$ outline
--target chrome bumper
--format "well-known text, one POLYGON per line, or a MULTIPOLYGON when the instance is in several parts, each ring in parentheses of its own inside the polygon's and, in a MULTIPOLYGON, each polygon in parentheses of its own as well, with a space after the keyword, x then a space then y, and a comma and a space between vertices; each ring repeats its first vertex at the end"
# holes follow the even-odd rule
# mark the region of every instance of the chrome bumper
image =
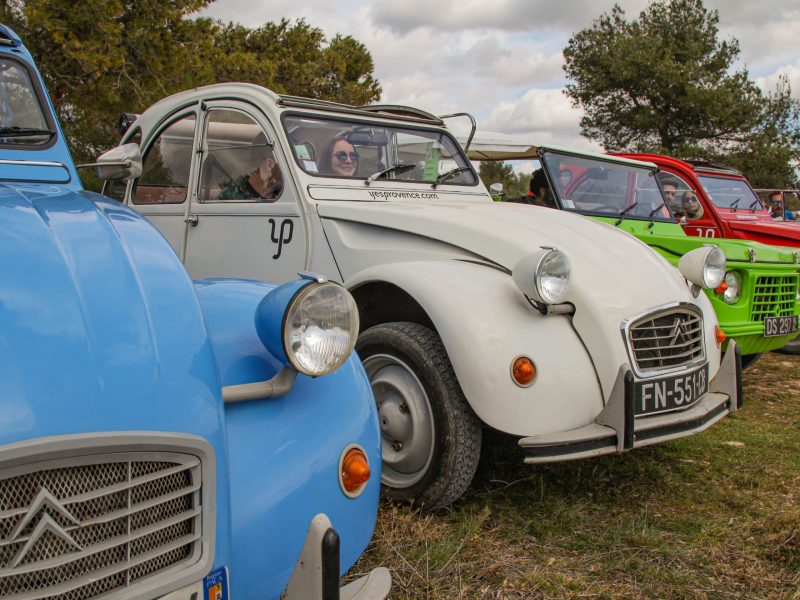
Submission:
POLYGON ((519 443, 525 456, 524 462, 530 464, 551 463, 623 452, 631 449, 691 435, 704 431, 725 416, 741 408, 742 400, 741 356, 738 346, 732 341, 728 347, 716 376, 710 384, 708 393, 697 403, 683 411, 638 418, 634 418, 634 381, 632 372, 626 364, 621 367, 609 400, 604 409, 591 424, 573 430, 551 434, 544 434, 520 439, 519 443))

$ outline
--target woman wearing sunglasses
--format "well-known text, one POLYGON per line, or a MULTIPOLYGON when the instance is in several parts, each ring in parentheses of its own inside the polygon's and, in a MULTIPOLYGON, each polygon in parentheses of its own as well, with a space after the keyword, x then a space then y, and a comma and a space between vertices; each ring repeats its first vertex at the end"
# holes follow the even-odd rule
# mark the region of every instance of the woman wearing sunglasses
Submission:
POLYGON ((358 167, 359 156, 354 147, 346 138, 338 137, 332 140, 322 157, 321 172, 339 176, 350 177, 354 176, 358 167))

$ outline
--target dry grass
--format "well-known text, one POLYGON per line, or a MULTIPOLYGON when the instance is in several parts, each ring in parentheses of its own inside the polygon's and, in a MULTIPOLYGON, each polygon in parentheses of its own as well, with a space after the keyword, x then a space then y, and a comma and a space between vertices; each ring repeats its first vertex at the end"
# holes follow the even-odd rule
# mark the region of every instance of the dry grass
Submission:
POLYGON ((487 439, 480 469, 468 494, 448 510, 430 514, 387 502, 382 503, 373 543, 350 573, 351 577, 380 564, 390 568, 394 577, 392 599, 640 598, 800 598, 800 358, 770 354, 745 373, 745 409, 700 435, 620 455, 535 468, 523 466, 514 441, 497 435, 487 439))

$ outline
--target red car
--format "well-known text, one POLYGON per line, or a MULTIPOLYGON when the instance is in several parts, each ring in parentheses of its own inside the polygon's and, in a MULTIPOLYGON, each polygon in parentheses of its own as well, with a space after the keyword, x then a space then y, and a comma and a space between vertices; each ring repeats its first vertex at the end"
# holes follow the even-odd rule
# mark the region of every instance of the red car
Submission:
POLYGON ((661 169, 660 180, 673 212, 688 235, 715 238, 745 239, 773 245, 800 247, 800 222, 774 220, 741 172, 726 166, 704 161, 685 161, 662 155, 638 153, 621 153, 620 156, 654 163, 661 169))

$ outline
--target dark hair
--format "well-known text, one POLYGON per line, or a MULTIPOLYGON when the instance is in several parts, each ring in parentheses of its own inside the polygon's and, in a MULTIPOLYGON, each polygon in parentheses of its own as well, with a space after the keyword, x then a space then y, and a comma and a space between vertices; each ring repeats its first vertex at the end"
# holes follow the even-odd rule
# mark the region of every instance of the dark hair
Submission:
POLYGON ((782 192, 776 190, 776 191, 769 192, 767 197, 769 201, 780 200, 782 199, 782 192))
POLYGON ((332 165, 332 160, 333 150, 337 142, 343 140, 352 146, 353 145, 347 138, 347 132, 333 137, 326 146, 321 157, 318 165, 321 173, 326 174, 334 174, 335 172, 332 165))
POLYGON ((542 168, 535 170, 531 178, 529 187, 530 191, 533 195, 537 195, 540 188, 550 188, 544 171, 542 168))

